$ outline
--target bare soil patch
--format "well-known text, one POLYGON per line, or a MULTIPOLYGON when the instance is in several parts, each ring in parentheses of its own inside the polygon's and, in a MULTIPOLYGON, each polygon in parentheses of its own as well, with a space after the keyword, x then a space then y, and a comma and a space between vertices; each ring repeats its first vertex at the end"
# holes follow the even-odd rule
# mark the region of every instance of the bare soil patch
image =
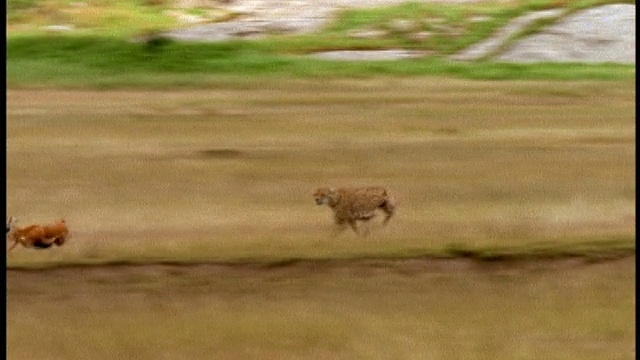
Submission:
POLYGON ((232 275, 237 276, 254 276, 276 274, 280 276, 311 276, 318 273, 331 273, 348 274, 354 276, 373 276, 388 273, 393 273, 411 276, 421 274, 473 272, 508 272, 512 273, 536 271, 557 271, 590 266, 615 266, 619 263, 635 261, 635 254, 623 253, 615 256, 600 258, 573 256, 526 258, 506 258, 495 261, 491 261, 468 258, 443 258, 429 257, 406 259, 356 259, 334 260, 301 260, 266 264, 258 262, 224 263, 204 263, 184 264, 167 262, 163 263, 133 264, 110 264, 86 266, 80 265, 58 266, 43 268, 7 268, 7 277, 24 276, 21 274, 35 274, 39 277, 61 277, 68 279, 76 277, 85 278, 95 275, 119 278, 123 276, 139 274, 173 275, 222 276, 232 275))
POLYGON ((7 271, 7 352, 10 359, 106 359, 134 357, 141 360, 162 358, 221 359, 269 358, 288 359, 351 359, 428 358, 435 353, 440 358, 486 358, 501 359, 530 358, 530 354, 539 354, 541 358, 565 357, 589 360, 632 357, 635 353, 635 328, 632 320, 635 314, 635 260, 635 256, 612 261, 587 263, 579 259, 506 263, 502 262, 480 263, 467 259, 429 261, 417 259, 391 263, 374 260, 337 262, 329 264, 294 263, 287 266, 267 267, 244 264, 239 266, 197 265, 102 266, 52 269, 44 271, 7 271), (57 335, 39 337, 38 346, 32 346, 34 333, 57 335))

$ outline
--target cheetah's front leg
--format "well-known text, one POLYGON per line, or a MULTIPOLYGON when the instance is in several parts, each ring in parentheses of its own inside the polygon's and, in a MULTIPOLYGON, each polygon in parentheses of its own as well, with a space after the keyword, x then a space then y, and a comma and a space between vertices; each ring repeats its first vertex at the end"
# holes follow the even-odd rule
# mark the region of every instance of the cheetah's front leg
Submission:
POLYGON ((347 226, 345 222, 336 220, 336 224, 333 230, 332 234, 332 238, 335 238, 345 230, 347 226))
POLYGON ((351 220, 350 222, 349 220, 349 224, 353 230, 356 234, 360 234, 359 233, 356 222, 355 220, 351 220))

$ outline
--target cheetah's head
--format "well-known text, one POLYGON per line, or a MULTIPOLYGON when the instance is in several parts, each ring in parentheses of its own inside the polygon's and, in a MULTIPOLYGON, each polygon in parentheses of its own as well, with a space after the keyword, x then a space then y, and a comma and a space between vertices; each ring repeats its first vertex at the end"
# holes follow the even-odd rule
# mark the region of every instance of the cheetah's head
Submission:
POLYGON ((313 194, 315 201, 317 205, 323 205, 327 204, 329 205, 333 202, 335 197, 336 191, 334 188, 328 187, 324 186, 326 187, 321 187, 315 190, 314 194, 313 194))

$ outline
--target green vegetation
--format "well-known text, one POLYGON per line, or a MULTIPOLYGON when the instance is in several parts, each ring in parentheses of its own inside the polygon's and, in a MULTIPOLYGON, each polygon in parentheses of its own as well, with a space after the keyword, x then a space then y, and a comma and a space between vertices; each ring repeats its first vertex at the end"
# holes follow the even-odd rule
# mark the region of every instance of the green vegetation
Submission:
POLYGON ((175 28, 179 25, 176 19, 166 13, 169 2, 155 1, 123 0, 125 1, 112 0, 76 1, 64 0, 7 0, 7 10, 8 34, 10 38, 14 36, 21 36, 42 35, 47 33, 46 27, 54 25, 66 25, 74 27, 73 36, 97 35, 108 37, 126 37, 138 32, 144 32, 175 28))
MULTIPOLYGON (((522 79, 622 79, 635 77, 635 66, 608 64, 507 64, 484 61, 477 63, 451 63, 443 57, 485 38, 513 18, 527 11, 561 6, 570 11, 611 1, 590 0, 578 2, 542 1, 534 0, 514 3, 446 4, 407 4, 388 8, 345 11, 321 34, 289 36, 275 34, 264 40, 217 43, 178 43, 153 37, 148 41, 134 42, 130 40, 133 35, 155 34, 164 29, 174 28, 177 24, 165 13, 170 6, 163 2, 152 6, 137 2, 118 2, 105 0, 74 9, 90 9, 99 5, 103 10, 86 12, 100 17, 71 24, 82 30, 65 33, 46 34, 34 27, 36 14, 49 16, 58 13, 66 2, 9 1, 9 36, 7 42, 7 84, 11 87, 40 86, 92 86, 96 87, 143 86, 213 86, 222 78, 227 79, 247 77, 368 77, 381 75, 400 76, 450 76, 464 78, 505 80, 522 79), (426 59, 403 61, 365 62, 336 62, 311 59, 302 56, 313 51, 336 49, 376 49, 397 47, 427 50, 434 54, 426 59), (348 36, 352 31, 379 29, 387 31, 389 35, 378 39, 361 39, 348 36), (433 35, 421 40, 412 38, 415 31, 426 31, 433 35), (393 24, 398 21, 408 21, 411 32, 393 24), (104 16, 104 8, 130 18, 124 19, 118 15, 104 16)), ((69 18, 63 18, 50 24, 70 23, 69 18)))
POLYGON ((463 63, 453 63, 439 59, 379 62, 334 62, 294 57, 290 55, 278 55, 263 50, 265 45, 241 41, 220 44, 144 43, 132 43, 122 40, 89 38, 43 37, 45 38, 10 39, 7 53, 7 83, 8 87, 39 86, 105 86, 109 87, 130 86, 211 86, 222 78, 263 77, 316 77, 329 78, 352 77, 369 77, 381 75, 408 76, 450 76, 462 78, 503 80, 510 79, 554 79, 559 80, 582 79, 596 79, 609 80, 634 78, 636 68, 632 65, 601 64, 597 65, 573 64, 516 64, 484 62, 471 64, 463 63))

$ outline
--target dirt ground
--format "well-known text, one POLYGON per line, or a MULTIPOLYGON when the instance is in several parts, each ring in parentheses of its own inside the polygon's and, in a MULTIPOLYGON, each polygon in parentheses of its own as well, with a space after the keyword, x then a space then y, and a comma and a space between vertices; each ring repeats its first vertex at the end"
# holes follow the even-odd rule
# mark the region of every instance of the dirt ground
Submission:
POLYGON ((105 359, 122 358, 153 359, 241 359, 260 358, 301 359, 480 358, 487 359, 574 358, 590 359, 630 359, 635 353, 634 307, 635 255, 620 259, 594 263, 578 259, 547 261, 477 263, 471 260, 339 261, 328 263, 303 262, 274 267, 266 267, 247 264, 228 266, 207 264, 186 266, 161 265, 76 267, 29 271, 7 270, 8 359, 105 359), (39 347, 31 346, 33 333, 56 335, 39 337, 39 347))
POLYGON ((17 284, 22 281, 32 284, 40 282, 47 283, 60 279, 75 283, 98 277, 106 281, 115 281, 128 277, 134 278, 139 275, 148 276, 176 276, 221 277, 230 276, 247 278, 265 276, 272 276, 297 278, 322 274, 333 274, 356 277, 365 277, 389 274, 396 274, 410 276, 436 274, 456 274, 468 272, 494 274, 520 274, 534 272, 547 272, 577 270, 593 267, 607 268, 628 267, 630 263, 635 263, 635 255, 628 254, 613 258, 596 260, 583 257, 565 257, 525 260, 488 261, 460 258, 417 258, 400 260, 382 259, 352 259, 319 261, 305 260, 274 265, 267 265, 256 263, 219 264, 213 263, 191 264, 161 264, 73 266, 62 266, 43 269, 31 268, 15 268, 6 270, 8 284, 17 284))

